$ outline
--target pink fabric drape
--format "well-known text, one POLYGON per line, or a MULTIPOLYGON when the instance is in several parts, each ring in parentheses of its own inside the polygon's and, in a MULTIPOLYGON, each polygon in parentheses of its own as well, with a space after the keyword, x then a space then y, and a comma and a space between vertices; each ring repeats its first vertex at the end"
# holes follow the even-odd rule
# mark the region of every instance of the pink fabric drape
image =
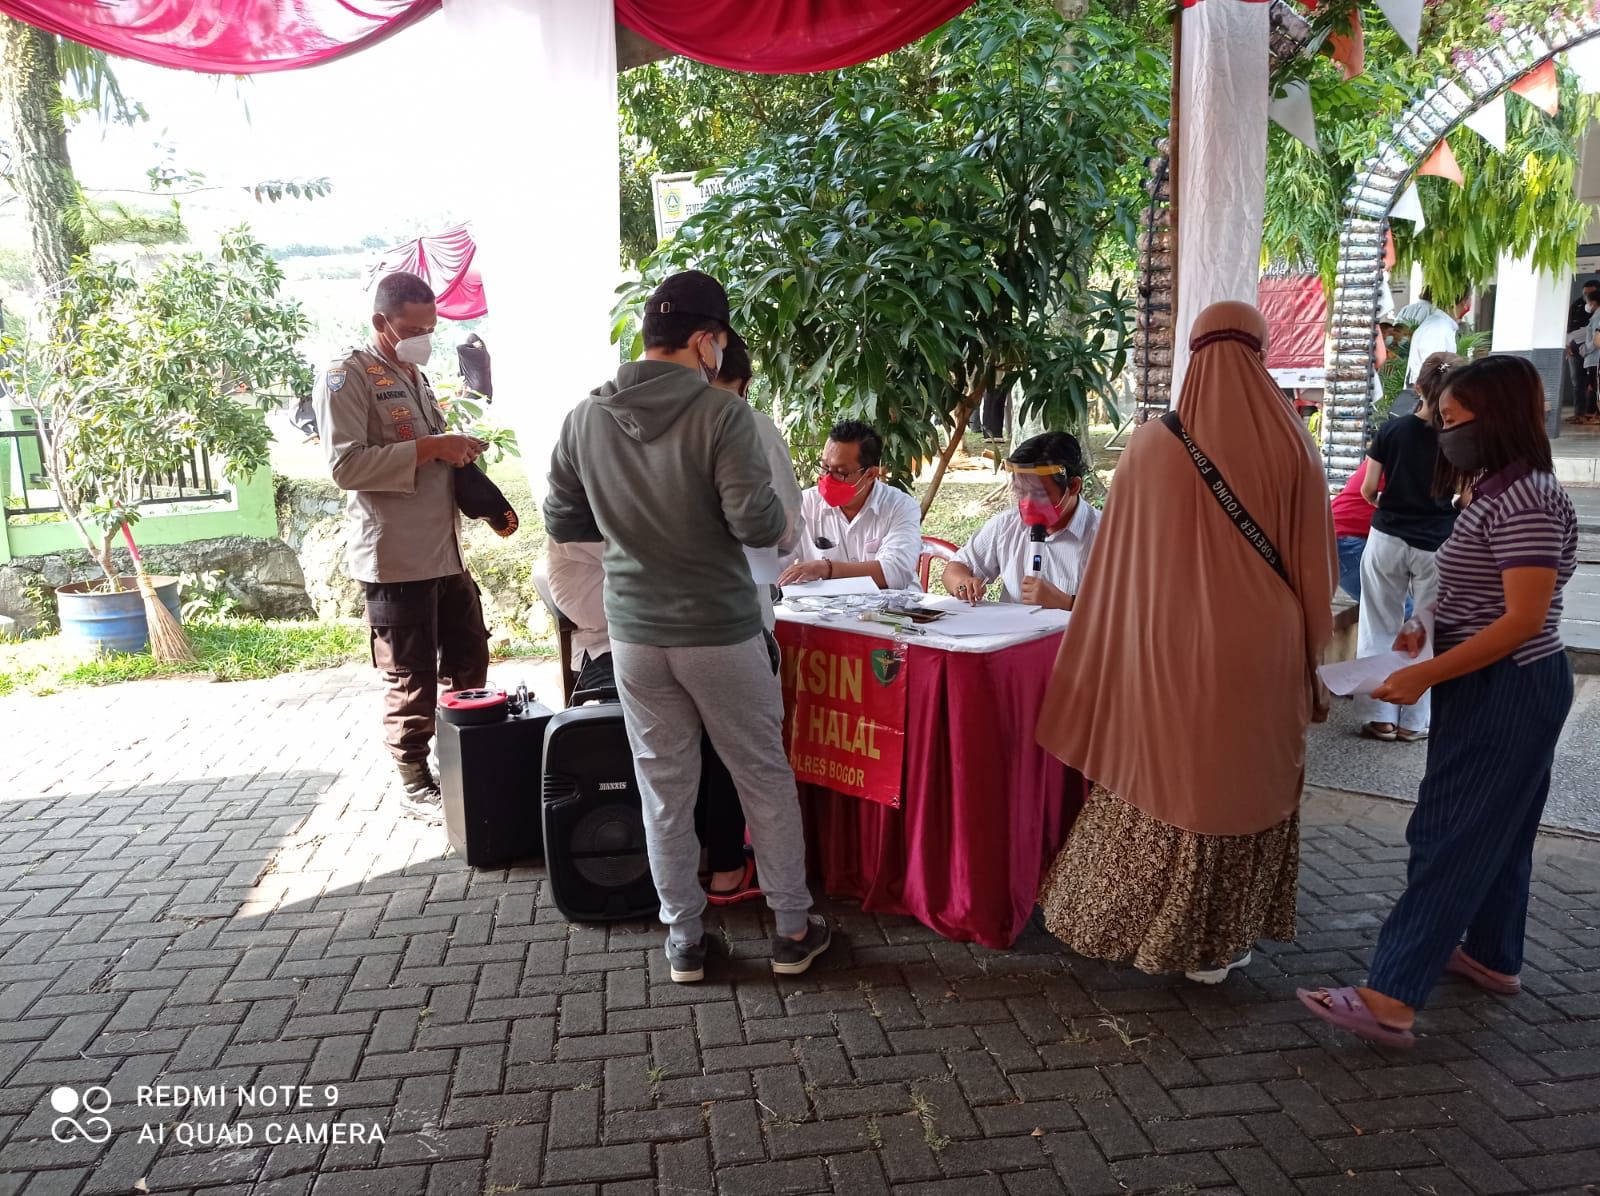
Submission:
MULTIPOLYGON (((246 74, 309 66, 352 52, 394 33, 439 9, 441 0, 0 0, 0 12, 109 53, 170 67, 216 73, 246 74)), ((617 20, 651 40, 700 61, 739 70, 767 73, 794 73, 835 69, 871 59, 916 40, 971 5, 968 0, 614 0, 617 20)))
POLYGON ((67 38, 113 54, 164 66, 209 73, 248 74, 310 66, 363 48, 397 32, 440 8, 438 0, 125 0, 0 0, 0 12, 67 38))
POLYGON ((1061 847, 1088 791, 1082 778, 1036 746, 1030 733, 1061 638, 1053 636, 992 653, 955 653, 911 645, 907 665, 909 682, 902 808, 896 809, 813 786, 801 786, 810 868, 827 894, 858 899, 864 911, 912 916, 946 938, 1002 949, 1011 947, 1028 922, 1043 875, 1061 847))
POLYGON ((482 277, 475 265, 476 244, 466 226, 458 226, 435 236, 422 237, 391 248, 369 271, 368 288, 385 274, 403 270, 418 275, 432 287, 436 295, 438 316, 457 321, 480 318, 488 312, 482 277))

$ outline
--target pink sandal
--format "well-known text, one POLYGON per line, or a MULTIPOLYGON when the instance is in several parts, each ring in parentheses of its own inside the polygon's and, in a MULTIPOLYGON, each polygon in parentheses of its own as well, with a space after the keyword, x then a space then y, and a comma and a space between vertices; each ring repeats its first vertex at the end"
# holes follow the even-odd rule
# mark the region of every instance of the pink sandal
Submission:
POLYGON ((1383 1025, 1366 1005, 1355 987, 1343 987, 1314 990, 1298 989, 1297 995, 1302 1004, 1327 1023, 1374 1044, 1405 1049, 1416 1045, 1414 1032, 1383 1025))
POLYGON ((745 859, 743 876, 733 889, 725 890, 711 889, 708 884, 706 893, 708 904, 722 906, 735 904, 761 897, 763 893, 756 880, 756 865, 754 859, 747 855, 745 859))
POLYGON ((1519 978, 1494 972, 1470 957, 1458 945, 1445 967, 1446 972, 1465 978, 1484 991, 1497 995, 1512 996, 1520 994, 1522 986, 1519 978))

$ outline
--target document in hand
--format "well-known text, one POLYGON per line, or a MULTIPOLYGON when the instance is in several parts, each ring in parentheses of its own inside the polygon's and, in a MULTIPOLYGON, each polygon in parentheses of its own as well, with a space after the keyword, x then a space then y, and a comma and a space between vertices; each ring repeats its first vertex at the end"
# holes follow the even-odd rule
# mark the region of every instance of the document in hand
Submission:
POLYGON ((1415 659, 1403 652, 1393 650, 1354 660, 1321 666, 1317 673, 1332 694, 1339 696, 1368 696, 1395 672, 1423 660, 1431 659, 1434 654, 1434 612, 1430 610, 1419 615, 1424 628, 1426 641, 1420 654, 1415 659))

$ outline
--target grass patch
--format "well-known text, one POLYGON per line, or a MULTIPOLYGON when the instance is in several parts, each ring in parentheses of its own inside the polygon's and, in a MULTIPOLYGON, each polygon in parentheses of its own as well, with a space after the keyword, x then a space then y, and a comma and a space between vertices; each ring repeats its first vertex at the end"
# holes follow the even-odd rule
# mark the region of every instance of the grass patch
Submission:
MULTIPOLYGON (((334 667, 349 663, 370 663, 368 630, 360 621, 267 621, 243 618, 222 618, 194 622, 184 627, 199 659, 193 663, 158 663, 147 651, 86 657, 56 636, 0 644, 0 696, 15 693, 45 695, 65 688, 102 685, 161 677, 200 676, 216 681, 256 680, 293 672, 334 667)), ((550 659, 556 654, 552 643, 518 640, 494 654, 496 659, 550 659)))
POLYGON ((244 619, 219 619, 197 622, 185 627, 199 659, 192 663, 161 663, 147 653, 112 653, 87 658, 56 636, 0 645, 0 695, 16 692, 47 694, 63 688, 111 684, 124 681, 173 676, 204 676, 220 681, 260 679, 288 672, 328 667, 369 659, 367 630, 357 622, 264 621, 244 619))

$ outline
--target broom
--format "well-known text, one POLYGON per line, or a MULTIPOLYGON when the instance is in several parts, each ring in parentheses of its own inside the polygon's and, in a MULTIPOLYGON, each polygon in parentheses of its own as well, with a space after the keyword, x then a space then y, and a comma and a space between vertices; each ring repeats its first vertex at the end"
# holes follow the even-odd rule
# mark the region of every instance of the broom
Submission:
POLYGON ((162 662, 195 662, 197 657, 180 623, 159 599, 153 581, 146 572, 128 525, 124 523, 122 528, 135 568, 138 585, 143 601, 152 655, 155 660, 162 662))

